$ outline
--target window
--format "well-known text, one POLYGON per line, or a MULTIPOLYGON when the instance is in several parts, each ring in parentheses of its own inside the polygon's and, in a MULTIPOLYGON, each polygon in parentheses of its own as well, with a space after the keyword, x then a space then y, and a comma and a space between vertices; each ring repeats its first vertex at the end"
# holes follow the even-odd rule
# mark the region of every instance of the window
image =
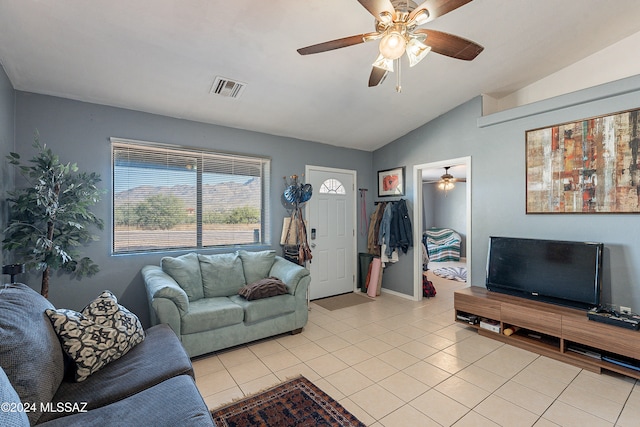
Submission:
POLYGON ((342 195, 347 194, 343 185, 338 179, 330 178, 322 183, 319 190, 320 194, 337 194, 342 195))
POLYGON ((210 151, 123 140, 112 138, 113 178, 113 253, 124 253, 269 243, 268 214, 270 159, 218 153, 210 151))

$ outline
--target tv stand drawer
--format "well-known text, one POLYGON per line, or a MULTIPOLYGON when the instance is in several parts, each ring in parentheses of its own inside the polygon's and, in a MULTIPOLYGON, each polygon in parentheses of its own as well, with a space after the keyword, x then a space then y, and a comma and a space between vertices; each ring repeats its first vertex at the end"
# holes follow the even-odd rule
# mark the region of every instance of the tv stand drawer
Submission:
POLYGON ((634 358, 640 357, 640 332, 633 330, 629 330, 588 320, 586 317, 582 318, 567 317, 563 319, 562 335, 564 339, 597 348, 605 349, 616 354, 634 358))
POLYGON ((518 305, 507 303, 502 303, 501 308, 501 314, 500 319, 505 323, 536 331, 553 336, 560 337, 562 333, 562 316, 556 313, 542 311, 536 308, 523 307, 522 305, 518 305))
POLYGON ((477 316, 484 317, 495 320, 499 320, 501 313, 501 302, 486 298, 481 298, 479 299, 473 295, 458 293, 460 294, 455 294, 455 306, 456 310, 468 313, 472 313, 477 316))

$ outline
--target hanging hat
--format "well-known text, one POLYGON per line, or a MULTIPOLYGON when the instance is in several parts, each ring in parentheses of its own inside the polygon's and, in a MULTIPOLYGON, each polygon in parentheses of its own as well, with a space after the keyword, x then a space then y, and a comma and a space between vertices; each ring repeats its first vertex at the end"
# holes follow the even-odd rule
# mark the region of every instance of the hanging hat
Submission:
POLYGON ((301 189, 301 194, 300 201, 302 202, 306 202, 311 199, 312 195, 312 188, 311 184, 307 184, 309 183, 303 185, 301 189))
POLYGON ((292 203, 296 203, 298 200, 298 187, 294 185, 290 185, 285 189, 284 193, 284 197, 287 202, 292 203))

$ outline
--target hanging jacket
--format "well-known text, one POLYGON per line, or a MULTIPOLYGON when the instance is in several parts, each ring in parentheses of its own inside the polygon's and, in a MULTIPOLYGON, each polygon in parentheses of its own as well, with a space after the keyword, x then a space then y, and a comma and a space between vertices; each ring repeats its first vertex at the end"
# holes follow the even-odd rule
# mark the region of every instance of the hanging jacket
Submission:
POLYGON ((386 204, 380 225, 380 228, 378 236, 378 245, 386 244, 386 255, 390 256, 393 250, 390 246, 391 236, 391 225, 394 207, 394 202, 390 202, 386 204))
POLYGON ((393 203, 393 208, 390 226, 390 232, 387 251, 390 256, 393 249, 400 248, 405 253, 407 253, 409 247, 413 247, 412 229, 411 222, 405 200, 403 198, 397 202, 393 203))
POLYGON ((383 201, 382 203, 377 204, 375 209, 371 215, 370 220, 368 234, 367 245, 368 253, 375 255, 380 255, 380 247, 378 243, 379 237, 378 238, 379 233, 380 225, 385 205, 383 201))

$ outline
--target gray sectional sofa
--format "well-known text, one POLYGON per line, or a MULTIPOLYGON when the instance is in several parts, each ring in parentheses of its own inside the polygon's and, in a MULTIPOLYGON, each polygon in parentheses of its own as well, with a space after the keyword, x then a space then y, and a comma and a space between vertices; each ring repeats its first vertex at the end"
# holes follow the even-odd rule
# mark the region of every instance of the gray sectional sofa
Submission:
POLYGON ((151 324, 166 323, 177 333, 189 355, 193 357, 286 332, 298 332, 306 325, 308 317, 307 290, 311 279, 307 269, 276 255, 274 251, 252 252, 241 250, 234 253, 207 255, 192 253, 177 257, 163 257, 160 266, 145 266, 142 270, 150 306, 151 324), (248 300, 238 294, 240 288, 268 277, 275 277, 286 284, 287 293, 255 300, 248 300))
POLYGON ((138 425, 161 426, 214 426, 213 421, 207 407, 194 382, 194 374, 190 359, 173 331, 166 325, 157 325, 146 330, 144 339, 119 358, 109 363, 80 382, 70 379, 68 374, 73 371, 73 362, 65 355, 58 337, 45 311, 54 308, 50 302, 24 284, 11 284, 0 287, 0 403, 0 426, 6 427, 35 425, 50 426, 131 426, 138 425))

